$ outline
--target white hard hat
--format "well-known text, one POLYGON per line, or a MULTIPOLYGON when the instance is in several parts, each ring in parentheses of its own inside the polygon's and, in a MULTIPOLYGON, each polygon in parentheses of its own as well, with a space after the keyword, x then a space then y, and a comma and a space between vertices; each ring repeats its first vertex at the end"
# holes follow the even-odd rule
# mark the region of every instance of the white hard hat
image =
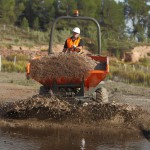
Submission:
POLYGON ((77 27, 75 27, 72 31, 76 33, 80 34, 80 29, 77 27))

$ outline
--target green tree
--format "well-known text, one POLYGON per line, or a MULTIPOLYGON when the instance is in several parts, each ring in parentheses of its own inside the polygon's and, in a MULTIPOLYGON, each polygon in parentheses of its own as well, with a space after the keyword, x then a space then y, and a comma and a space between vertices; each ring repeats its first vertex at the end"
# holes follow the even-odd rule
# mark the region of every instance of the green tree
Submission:
POLYGON ((23 13, 24 13, 24 16, 22 17, 26 17, 28 19, 30 27, 33 27, 34 26, 34 22, 36 18, 40 18, 39 19, 40 28, 44 30, 48 27, 49 23, 54 19, 55 12, 54 5, 53 7, 54 0, 29 0, 25 2, 25 5, 26 7, 23 13))
POLYGON ((24 17, 21 24, 21 27, 26 30, 29 28, 29 24, 28 20, 24 17))
POLYGON ((123 11, 124 9, 124 7, 122 3, 116 3, 115 1, 109 0, 99 0, 99 3, 97 5, 97 13, 96 17, 99 21, 102 28, 102 33, 104 38, 121 38, 126 35, 124 35, 125 23, 124 19, 125 19, 123 11))
POLYGON ((74 10, 77 9, 77 2, 74 0, 56 0, 54 3, 55 8, 56 12, 56 17, 63 16, 61 15, 65 16, 68 15, 66 16, 71 15, 72 15, 74 10))
POLYGON ((98 8, 99 7, 97 7, 100 2, 99 0, 89 0, 87 3, 87 0, 79 0, 78 2, 77 0, 77 5, 81 15, 83 16, 87 16, 94 17, 96 16, 96 12, 98 8))
POLYGON ((148 5, 147 4, 147 0, 139 0, 133 1, 135 0, 126 0, 127 8, 128 8, 126 12, 127 16, 126 18, 132 23, 133 29, 131 32, 133 34, 134 38, 138 38, 140 36, 138 35, 143 35, 148 25, 149 19, 148 10, 149 12, 150 6, 148 5))
POLYGON ((17 18, 16 23, 18 25, 20 25, 24 14, 23 13, 24 9, 25 11, 25 4, 23 0, 16 0, 15 10, 15 14, 17 18))
POLYGON ((39 28, 39 18, 37 18, 39 17, 35 18, 33 25, 33 28, 36 30, 40 29, 39 28))
POLYGON ((6 0, 8 1, 4 0, 0 0, 0 21, 4 23, 12 23, 12 24, 16 21, 16 17, 14 12, 15 8, 15 0, 6 0))
POLYGON ((43 6, 41 8, 41 13, 38 15, 40 22, 42 28, 45 29, 49 28, 49 25, 53 22, 55 17, 55 13, 54 2, 56 0, 44 0, 43 6))

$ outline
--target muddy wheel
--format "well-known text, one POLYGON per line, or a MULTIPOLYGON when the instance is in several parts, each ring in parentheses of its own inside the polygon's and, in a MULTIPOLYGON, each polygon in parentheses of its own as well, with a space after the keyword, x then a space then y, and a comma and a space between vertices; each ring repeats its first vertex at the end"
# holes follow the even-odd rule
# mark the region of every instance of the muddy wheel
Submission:
POLYGON ((104 103, 108 102, 108 94, 107 90, 103 87, 102 87, 96 90, 96 101, 99 102, 106 102, 104 103))
POLYGON ((28 80, 30 79, 30 75, 28 73, 26 76, 27 81, 28 80))
POLYGON ((49 88, 45 86, 41 86, 39 92, 40 95, 49 94, 50 89, 49 88))

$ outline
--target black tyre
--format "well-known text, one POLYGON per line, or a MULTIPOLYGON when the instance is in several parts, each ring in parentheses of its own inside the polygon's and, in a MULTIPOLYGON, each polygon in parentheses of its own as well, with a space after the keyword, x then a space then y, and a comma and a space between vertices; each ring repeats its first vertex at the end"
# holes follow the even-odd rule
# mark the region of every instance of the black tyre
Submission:
POLYGON ((40 96, 41 95, 49 94, 50 92, 50 88, 49 88, 45 86, 41 86, 39 92, 40 96))
POLYGON ((107 90, 103 87, 102 87, 96 90, 96 101, 99 102, 103 102, 107 103, 108 101, 108 94, 107 90))
POLYGON ((29 74, 26 74, 26 79, 29 80, 31 79, 29 78, 31 78, 29 74))

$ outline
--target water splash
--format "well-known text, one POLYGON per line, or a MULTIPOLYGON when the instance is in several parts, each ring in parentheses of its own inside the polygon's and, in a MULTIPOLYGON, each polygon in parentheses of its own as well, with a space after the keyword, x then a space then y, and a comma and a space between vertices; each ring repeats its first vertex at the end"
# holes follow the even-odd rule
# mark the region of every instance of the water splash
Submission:
POLYGON ((82 137, 80 149, 83 150, 87 149, 85 147, 85 139, 83 138, 82 137))

